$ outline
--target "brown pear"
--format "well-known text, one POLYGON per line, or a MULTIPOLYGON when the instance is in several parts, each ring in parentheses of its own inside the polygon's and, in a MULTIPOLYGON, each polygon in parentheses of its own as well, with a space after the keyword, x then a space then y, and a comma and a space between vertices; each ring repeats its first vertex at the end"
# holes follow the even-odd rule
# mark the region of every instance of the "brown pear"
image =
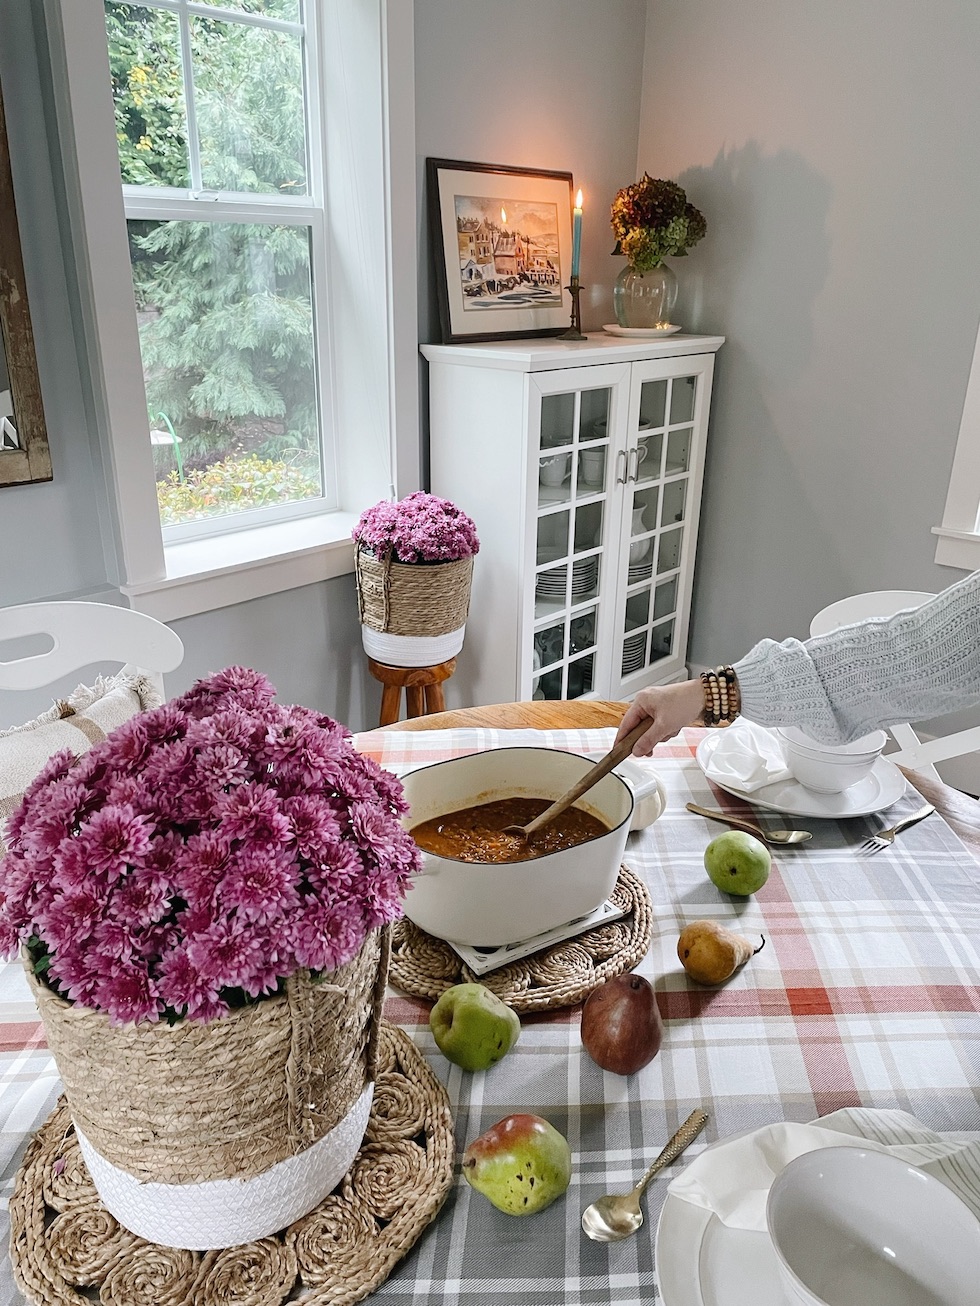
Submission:
POLYGON ((765 938, 757 946, 753 940, 741 935, 712 920, 698 920, 685 927, 680 936, 677 948, 678 957, 688 975, 700 984, 717 985, 727 981, 735 971, 764 946, 765 938))

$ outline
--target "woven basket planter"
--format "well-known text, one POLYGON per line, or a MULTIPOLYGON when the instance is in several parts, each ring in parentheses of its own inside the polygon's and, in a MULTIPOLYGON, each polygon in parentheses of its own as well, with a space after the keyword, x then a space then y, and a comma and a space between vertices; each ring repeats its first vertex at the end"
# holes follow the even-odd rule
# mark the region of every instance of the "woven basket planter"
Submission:
POLYGON ((355 551, 355 571, 363 644, 366 652, 380 662, 398 666, 423 666, 436 665, 456 655, 462 647, 469 605, 473 566, 473 557, 442 563, 405 564, 392 560, 391 556, 380 557, 358 546, 355 551))
POLYGON ((303 971, 287 981, 286 991, 212 1021, 112 1026, 105 1014, 68 1003, 30 975, 50 1048, 56 1060, 84 1158, 104 1204, 124 1227, 146 1239, 169 1246, 200 1250, 237 1245, 276 1232, 316 1207, 347 1172, 361 1144, 371 1108, 376 1043, 388 966, 388 931, 374 931, 351 962, 316 981, 303 971))

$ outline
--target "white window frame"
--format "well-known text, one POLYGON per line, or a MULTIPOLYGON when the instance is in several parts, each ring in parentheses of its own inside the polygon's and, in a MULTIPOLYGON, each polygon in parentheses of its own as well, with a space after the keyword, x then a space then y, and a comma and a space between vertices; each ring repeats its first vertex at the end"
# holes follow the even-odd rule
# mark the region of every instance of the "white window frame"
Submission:
POLYGON ((980 329, 978 332, 952 467, 942 523, 932 530, 938 538, 935 557, 936 564, 973 571, 980 569, 980 329))
POLYGON ((350 531, 361 510, 389 494, 403 495, 419 487, 413 0, 313 0, 320 29, 322 122, 327 166, 324 189, 327 260, 329 347, 318 341, 319 365, 328 378, 336 461, 337 506, 318 514, 166 545, 159 520, 108 65, 102 0, 44 0, 52 48, 75 262, 78 272, 93 414, 102 437, 111 516, 110 577, 136 608, 168 621, 353 571, 350 531))

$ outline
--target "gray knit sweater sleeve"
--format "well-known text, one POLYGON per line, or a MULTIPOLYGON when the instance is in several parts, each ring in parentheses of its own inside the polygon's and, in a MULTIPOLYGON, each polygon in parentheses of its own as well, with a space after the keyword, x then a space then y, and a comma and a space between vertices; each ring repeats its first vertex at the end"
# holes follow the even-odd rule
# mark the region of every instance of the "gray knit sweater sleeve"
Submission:
POLYGON ((976 572, 913 610, 887 618, 864 621, 809 640, 762 641, 734 666, 739 681, 743 716, 765 726, 795 725, 825 743, 848 742, 882 726, 931 718, 980 702, 980 572, 976 572))

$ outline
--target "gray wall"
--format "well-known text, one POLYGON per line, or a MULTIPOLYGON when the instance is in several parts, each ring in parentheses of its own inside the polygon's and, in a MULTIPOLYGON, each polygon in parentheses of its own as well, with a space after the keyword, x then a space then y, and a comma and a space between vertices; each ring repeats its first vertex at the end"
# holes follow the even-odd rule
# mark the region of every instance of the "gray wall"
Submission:
POLYGON ((707 664, 739 656, 762 636, 805 635, 812 612, 845 594, 880 588, 937 590, 962 573, 935 565, 932 526, 940 522, 980 311, 980 8, 971 0, 852 0, 847 4, 818 0, 649 0, 637 171, 678 179, 708 218, 708 236, 687 258, 674 261, 683 289, 677 317, 688 329, 719 331, 729 338, 718 357, 692 632, 691 660, 707 664))
POLYGON ((416 141, 419 163, 420 341, 431 342, 440 339, 425 205, 424 174, 426 156, 571 172, 584 193, 581 281, 584 287, 581 301, 584 326, 594 329, 611 320, 612 285, 620 262, 609 257, 613 242, 609 224, 609 204, 624 178, 631 178, 635 160, 641 87, 645 12, 642 0, 416 0, 416 141))

